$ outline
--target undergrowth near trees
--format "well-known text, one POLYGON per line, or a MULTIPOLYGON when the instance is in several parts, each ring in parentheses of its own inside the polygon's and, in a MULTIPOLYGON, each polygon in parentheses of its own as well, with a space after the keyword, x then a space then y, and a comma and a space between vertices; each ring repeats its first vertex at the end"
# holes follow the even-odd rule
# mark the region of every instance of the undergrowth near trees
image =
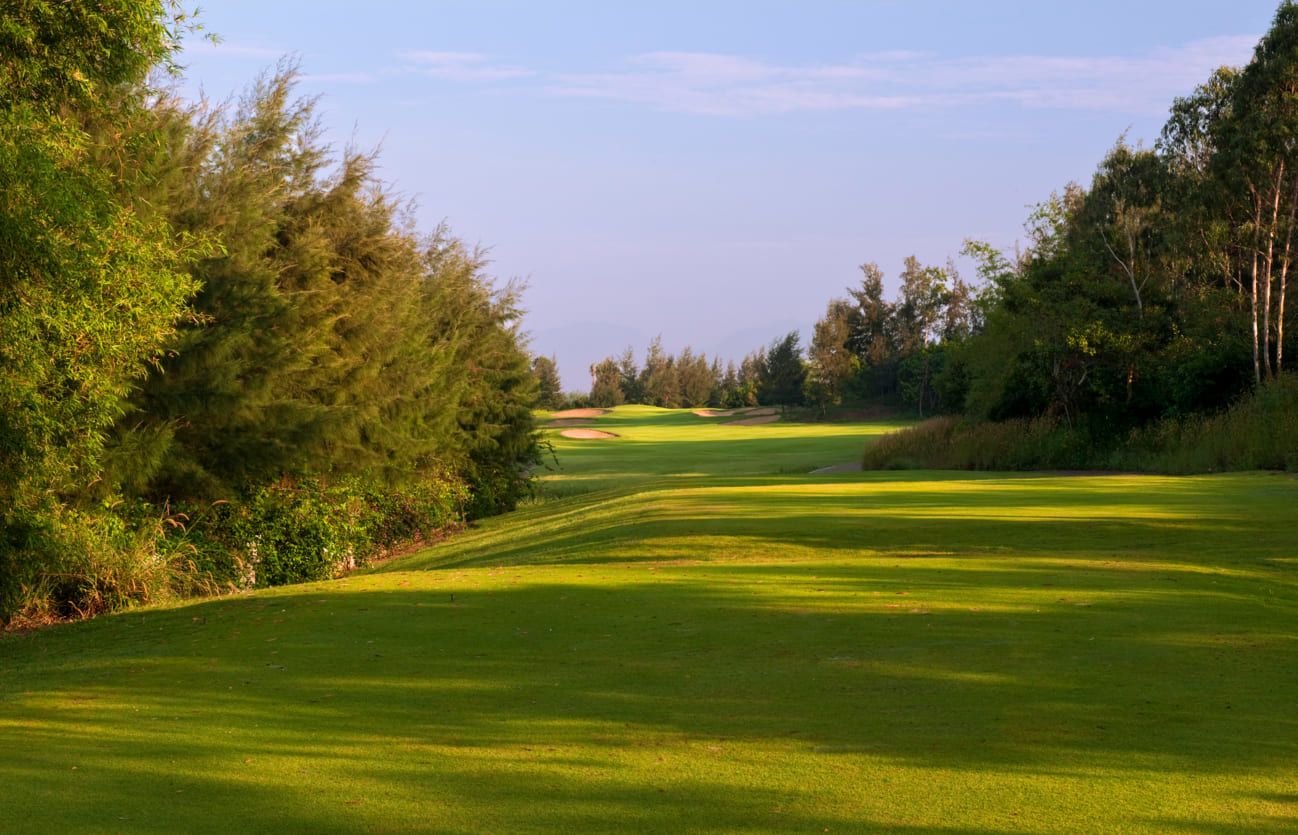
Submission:
POLYGON ((0 583, 0 609, 16 614, 22 624, 88 617, 136 605, 332 578, 398 551, 442 536, 464 524, 471 493, 465 482, 449 472, 432 472, 415 481, 396 487, 350 479, 331 483, 320 479, 285 481, 256 489, 238 499, 182 508, 160 508, 143 501, 122 501, 87 509, 52 506, 22 529, 20 545, 30 560, 0 574, 11 582, 0 583))
POLYGON ((1182 474, 1255 470, 1298 471, 1298 376, 1284 375, 1218 413, 1163 419, 1114 439, 1098 440, 1084 429, 1069 428, 1053 417, 976 422, 960 417, 939 417, 878 440, 865 450, 864 469, 1059 470, 1080 469, 1182 474))

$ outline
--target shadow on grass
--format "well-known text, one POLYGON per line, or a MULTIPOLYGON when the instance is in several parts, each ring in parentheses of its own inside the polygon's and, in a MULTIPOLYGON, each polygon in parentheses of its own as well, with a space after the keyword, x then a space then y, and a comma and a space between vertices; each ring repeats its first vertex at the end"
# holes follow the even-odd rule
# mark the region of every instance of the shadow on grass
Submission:
MULTIPOLYGON (((1263 476, 1241 479, 1011 478, 949 473, 925 476, 925 488, 873 476, 853 481, 776 477, 708 478, 689 485, 664 481, 549 505, 487 525, 479 532, 387 565, 384 571, 487 565, 620 562, 635 559, 759 558, 773 552, 786 557, 788 547, 815 550, 814 558, 864 552, 964 557, 1045 555, 1099 561, 1119 559, 1276 569, 1280 560, 1295 556, 1289 525, 1294 518, 1292 485, 1263 476)), ((1273 572, 1282 581, 1293 572, 1273 572)))
MULTIPOLYGON (((998 804, 1061 781, 1101 778, 1092 791, 1114 792, 1106 820, 1134 820, 1161 802, 1146 795, 1124 818, 1120 804, 1143 785, 1210 777, 1194 827, 1229 827, 1241 786, 1289 773, 1298 753, 1296 595, 1257 578, 1188 575, 1173 589, 1151 572, 1112 573, 1027 567, 1003 570, 882 560, 847 566, 686 566, 654 574, 635 564, 577 567, 562 580, 509 569, 350 578, 340 583, 102 619, 0 643, 0 782, 7 811, 43 830, 330 831, 357 829, 514 830, 884 828, 959 829, 960 819, 925 819, 921 798, 936 791, 979 821, 967 831, 990 829, 998 804), (891 770, 894 800, 870 787, 881 766, 891 770), (1074 604, 1099 589, 1115 593, 1083 609, 1074 604)), ((1272 804, 1286 793, 1272 781, 1254 800, 1272 804)), ((1175 804, 1160 811, 1159 825, 1176 825, 1175 804)), ((1048 809, 1066 816, 1069 798, 1057 798, 1048 809)))
POLYGON ((1112 828, 1119 823, 1245 832, 1293 823, 1292 763, 1298 760, 1298 591, 1295 587, 1292 484, 1259 477, 1054 481, 925 474, 926 485, 898 480, 710 478, 695 485, 628 489, 520 514, 378 574, 153 612, 136 612, 0 641, 0 820, 12 831, 390 831, 906 829, 958 832, 1040 827, 1066 817, 1082 828, 1112 828), (570 563, 561 571, 514 563, 570 563))

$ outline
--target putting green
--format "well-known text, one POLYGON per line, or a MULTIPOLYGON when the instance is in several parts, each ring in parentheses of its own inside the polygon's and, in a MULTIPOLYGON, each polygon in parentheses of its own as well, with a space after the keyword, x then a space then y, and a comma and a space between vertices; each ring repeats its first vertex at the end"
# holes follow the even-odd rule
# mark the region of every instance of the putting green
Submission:
POLYGON ((552 497, 378 571, 336 581, 115 616, 0 640, 0 825, 4 831, 852 831, 1258 831, 1298 827, 1298 541, 1298 480, 1266 474, 1196 477, 1034 477, 935 473, 805 475, 811 469, 852 459, 875 427, 849 424, 728 426, 684 412, 620 408, 593 423, 621 437, 596 443, 555 439, 561 470, 546 475, 552 497))

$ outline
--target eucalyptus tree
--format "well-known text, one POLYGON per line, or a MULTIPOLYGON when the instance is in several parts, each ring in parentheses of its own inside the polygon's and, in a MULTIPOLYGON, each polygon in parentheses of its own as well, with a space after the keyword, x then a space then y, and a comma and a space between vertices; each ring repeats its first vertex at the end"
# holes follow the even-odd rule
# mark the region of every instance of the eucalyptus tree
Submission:
POLYGON ((1259 42, 1252 59, 1239 73, 1219 73, 1191 101, 1180 103, 1164 136, 1177 141, 1174 148, 1210 152, 1208 169, 1223 197, 1218 209, 1229 225, 1233 241, 1244 256, 1255 382, 1275 376, 1283 370, 1287 282, 1294 255, 1293 233, 1298 206, 1298 91, 1298 5, 1287 1, 1279 7, 1272 26, 1259 42))

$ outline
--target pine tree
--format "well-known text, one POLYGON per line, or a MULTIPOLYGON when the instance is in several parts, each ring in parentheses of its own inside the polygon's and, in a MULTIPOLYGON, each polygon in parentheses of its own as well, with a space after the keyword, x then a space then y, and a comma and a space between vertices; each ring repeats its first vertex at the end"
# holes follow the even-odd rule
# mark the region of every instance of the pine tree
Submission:
POLYGON ((621 368, 617 360, 609 357, 596 364, 591 366, 592 386, 589 398, 593 406, 603 408, 610 408, 620 405, 625 402, 621 383, 622 377, 621 368))
POLYGON ((806 373, 797 331, 792 331, 781 339, 775 340, 767 350, 758 383, 758 402, 764 405, 799 405, 803 402, 806 373))
POLYGON ((563 394, 555 357, 537 356, 532 360, 532 372, 537 381, 538 391, 537 405, 541 408, 548 409, 557 409, 561 407, 563 402, 563 394))
POLYGON ((688 408, 695 408, 707 405, 716 386, 716 380, 704 354, 694 354, 690 347, 686 346, 675 360, 675 365, 680 396, 679 405, 688 408))
POLYGON ((634 350, 629 345, 617 361, 619 372, 619 385, 624 403, 644 403, 644 395, 640 373, 634 358, 634 350))
POLYGON ((640 376, 643 402, 647 404, 667 408, 679 407, 680 392, 678 375, 674 358, 663 349, 660 335, 651 341, 640 376))
POLYGON ((858 368, 859 361, 850 348, 853 309, 850 303, 836 298, 828 304, 825 315, 815 326, 809 356, 809 389, 818 405, 822 407, 841 403, 845 386, 858 368))

